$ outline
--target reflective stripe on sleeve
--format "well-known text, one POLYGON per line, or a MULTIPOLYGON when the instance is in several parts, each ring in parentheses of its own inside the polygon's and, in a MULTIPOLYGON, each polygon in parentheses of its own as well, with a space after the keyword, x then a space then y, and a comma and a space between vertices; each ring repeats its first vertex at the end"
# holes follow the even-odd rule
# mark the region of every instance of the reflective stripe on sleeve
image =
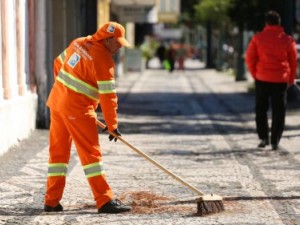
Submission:
POLYGON ((102 162, 97 162, 95 163, 94 163, 86 165, 84 167, 83 166, 84 172, 87 178, 93 177, 96 176, 103 175, 105 173, 103 167, 102 162))
POLYGON ((53 163, 48 165, 48 176, 66 176, 67 172, 67 167, 68 165, 64 163, 53 163))
POLYGON ((66 55, 66 50, 65 50, 59 55, 59 59, 61 63, 63 63, 66 55))
POLYGON ((78 93, 80 93, 98 102, 99 100, 99 94, 97 88, 96 88, 81 80, 77 78, 63 70, 60 70, 60 71, 56 79, 64 85, 70 89, 78 93))
POLYGON ((98 86, 98 90, 100 94, 116 93, 115 82, 115 80, 109 80, 105 81, 97 81, 98 86))

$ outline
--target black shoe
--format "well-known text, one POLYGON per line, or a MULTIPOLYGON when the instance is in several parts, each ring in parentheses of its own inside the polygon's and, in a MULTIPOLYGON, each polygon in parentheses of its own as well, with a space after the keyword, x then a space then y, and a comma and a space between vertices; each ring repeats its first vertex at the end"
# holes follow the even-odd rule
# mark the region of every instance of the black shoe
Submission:
POLYGON ((46 205, 44 205, 44 212, 58 212, 63 211, 63 208, 61 204, 59 203, 57 206, 53 207, 46 205))
POLYGON ((132 207, 123 205, 123 204, 120 200, 116 199, 115 200, 111 200, 100 208, 98 209, 98 213, 119 213, 126 212, 131 210, 131 208, 132 207))
POLYGON ((270 143, 269 142, 267 139, 262 139, 260 143, 258 145, 259 148, 263 148, 270 143))
POLYGON ((277 150, 278 148, 278 144, 272 144, 272 150, 277 150))

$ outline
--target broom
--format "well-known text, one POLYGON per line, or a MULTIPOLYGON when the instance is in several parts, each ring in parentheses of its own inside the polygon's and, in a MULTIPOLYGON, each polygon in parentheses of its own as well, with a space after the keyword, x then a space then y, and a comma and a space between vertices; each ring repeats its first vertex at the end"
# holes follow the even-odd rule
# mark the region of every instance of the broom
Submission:
MULTIPOLYGON (((223 199, 221 196, 213 194, 205 194, 188 183, 178 176, 173 173, 169 170, 164 167, 149 156, 131 144, 120 136, 117 135, 113 132, 107 130, 109 133, 136 152, 147 160, 172 177, 188 188, 192 191, 199 195, 199 197, 195 200, 197 203, 197 215, 202 216, 214 213, 217 213, 225 210, 224 208, 223 199)), ((96 120, 97 125, 103 129, 104 131, 106 127, 101 121, 97 120, 96 120)))

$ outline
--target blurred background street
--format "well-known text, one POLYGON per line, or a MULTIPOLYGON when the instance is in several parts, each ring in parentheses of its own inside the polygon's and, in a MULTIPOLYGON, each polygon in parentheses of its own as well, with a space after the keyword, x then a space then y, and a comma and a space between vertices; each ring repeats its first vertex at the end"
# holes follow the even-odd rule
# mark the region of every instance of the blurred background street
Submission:
POLYGON ((120 215, 97 215, 94 202, 75 149, 73 147, 68 173, 66 190, 62 202, 65 211, 61 213, 44 213, 42 209, 47 171, 48 141, 48 129, 35 129, 29 137, 0 158, 1 196, 0 223, 5 224, 271 224, 300 224, 300 198, 299 194, 300 172, 299 138, 300 132, 299 105, 289 104, 287 120, 287 127, 278 151, 272 151, 269 146, 265 149, 256 148, 258 140, 255 131, 253 108, 254 104, 254 95, 248 91, 250 81, 236 83, 233 76, 210 69, 203 68, 203 64, 193 60, 188 60, 186 72, 176 71, 172 74, 159 68, 158 60, 154 59, 148 64, 152 68, 142 73, 131 73, 119 79, 117 85, 120 101, 119 115, 120 127, 124 138, 179 176, 206 193, 215 193, 224 197, 225 212, 204 217, 195 216, 197 209, 194 200, 197 195, 155 167, 122 143, 108 142, 107 135, 99 132, 107 178, 117 197, 134 206, 133 212, 120 215))
MULTIPOLYGON (((300 56, 300 0, 271 0, 259 1, 225 0, 0 0, 0 116, 0 224, 240 224, 300 224, 300 162, 299 148, 300 124, 300 92, 295 84, 288 91, 286 126, 278 151, 272 151, 269 146, 264 149, 257 149, 258 139, 255 128, 254 99, 254 82, 244 62, 247 46, 252 36, 263 28, 264 13, 268 10, 277 10, 281 16, 283 29, 296 40, 299 62, 300 56), (119 127, 125 138, 150 156, 206 193, 217 193, 225 198, 225 212, 202 218, 195 216, 196 205, 193 201, 196 195, 163 173, 120 142, 112 143, 107 140, 107 134, 99 133, 108 180, 117 197, 134 206, 133 212, 120 215, 98 215, 75 148, 73 147, 66 188, 62 203, 66 211, 56 214, 47 214, 42 211, 47 173, 48 151, 48 139, 50 119, 49 110, 45 104, 53 83, 53 61, 69 44, 75 38, 94 34, 99 27, 109 20, 121 23, 126 29, 126 37, 132 48, 123 48, 114 56, 117 91, 119 98, 119 127), (168 56, 172 50, 175 56, 175 63, 173 69, 168 56)), ((297 70, 297 81, 300 85, 300 74, 297 70)), ((103 120, 99 111, 99 118, 103 120)))

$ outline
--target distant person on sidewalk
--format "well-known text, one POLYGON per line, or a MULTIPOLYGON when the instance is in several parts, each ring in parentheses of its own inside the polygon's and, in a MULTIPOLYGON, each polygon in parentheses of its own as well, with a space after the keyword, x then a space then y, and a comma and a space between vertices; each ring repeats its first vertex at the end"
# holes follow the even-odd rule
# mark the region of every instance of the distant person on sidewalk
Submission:
POLYGON ((265 21, 266 23, 263 31, 254 35, 249 44, 246 54, 246 63, 251 74, 255 80, 256 104, 255 103, 256 125, 258 136, 261 141, 257 147, 263 148, 269 144, 269 129, 267 113, 269 106, 269 101, 270 99, 272 110, 271 139, 270 139, 273 150, 277 150, 285 125, 286 101, 287 90, 289 86, 293 84, 296 76, 297 58, 296 43, 290 36, 286 34, 281 26, 281 19, 278 13, 274 11, 269 11, 266 15, 265 21))
POLYGON ((168 47, 166 55, 167 55, 166 58, 168 62, 169 65, 167 69, 171 74, 174 71, 175 67, 176 56, 176 52, 173 42, 171 42, 168 47))
MULTIPOLYGON (((44 212, 53 212, 62 211, 64 207, 59 203, 62 198, 65 185, 72 141, 74 141, 84 172, 93 193, 97 208, 99 213, 119 213, 131 210, 131 207, 123 205, 119 200, 113 198, 113 193, 106 180, 105 173, 103 169, 101 149, 99 143, 97 126, 96 121, 97 115, 95 111, 99 104, 100 104, 104 119, 107 125, 107 129, 120 136, 121 134, 118 129, 117 112, 117 98, 115 86, 114 69, 114 62, 112 56, 123 46, 130 46, 125 37, 125 30, 123 26, 114 22, 108 22, 101 27, 96 33, 91 36, 83 37, 75 39, 71 43, 54 61, 54 74, 55 82, 50 93, 47 103, 51 113, 48 175, 45 199, 44 212)), ((114 139, 113 135, 109 135, 110 140, 114 139)))
POLYGON ((177 50, 176 51, 176 57, 178 64, 178 70, 180 70, 184 71, 185 69, 185 61, 188 56, 188 52, 183 42, 181 42, 177 50))
POLYGON ((160 67, 163 68, 164 68, 164 67, 163 63, 166 57, 166 48, 164 43, 162 41, 156 51, 156 55, 158 58, 160 63, 160 67))

